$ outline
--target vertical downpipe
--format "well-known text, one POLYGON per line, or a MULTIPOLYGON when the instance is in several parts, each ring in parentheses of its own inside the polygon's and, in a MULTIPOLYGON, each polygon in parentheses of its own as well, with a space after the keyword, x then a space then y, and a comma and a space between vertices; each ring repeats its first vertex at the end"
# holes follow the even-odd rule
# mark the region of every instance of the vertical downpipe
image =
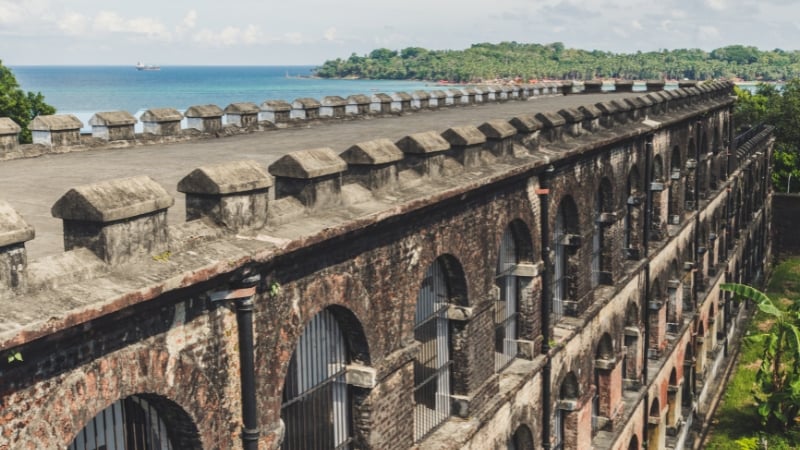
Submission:
POLYGON ((646 191, 645 202, 644 232, 642 241, 643 245, 643 255, 646 260, 644 270, 644 281, 645 285, 644 294, 643 316, 644 320, 644 340, 643 377, 643 383, 645 387, 644 397, 643 420, 643 447, 648 448, 647 436, 649 409, 649 392, 648 367, 650 339, 649 308, 649 299, 651 298, 650 285, 649 237, 652 220, 652 209, 653 205, 651 184, 652 182, 653 136, 647 136, 645 144, 645 185, 644 187, 646 191))
POLYGON ((238 331, 240 367, 241 394, 243 427, 241 434, 243 450, 258 450, 259 431, 256 404, 255 371, 254 356, 253 320, 254 302, 253 298, 256 292, 256 287, 260 281, 260 275, 256 274, 247 277, 232 284, 232 288, 245 294, 241 297, 235 297, 235 303, 238 331))
POLYGON ((549 355, 550 347, 550 335, 549 331, 550 323, 550 306, 552 301, 551 284, 550 238, 549 223, 549 174, 553 171, 552 166, 540 175, 540 188, 535 190, 540 202, 541 232, 541 257, 544 268, 542 272, 542 290, 540 310, 541 314, 542 342, 541 350, 545 357, 545 364, 542 371, 542 394, 543 400, 542 411, 542 449, 547 450, 551 448, 551 441, 550 429, 552 425, 551 396, 551 379, 552 363, 549 355))

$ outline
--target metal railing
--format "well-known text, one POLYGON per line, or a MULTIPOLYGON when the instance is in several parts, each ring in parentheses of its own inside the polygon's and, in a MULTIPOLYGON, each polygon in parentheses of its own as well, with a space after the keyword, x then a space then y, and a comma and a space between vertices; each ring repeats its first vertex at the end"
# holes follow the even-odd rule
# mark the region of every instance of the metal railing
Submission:
POLYGON ((94 417, 76 436, 67 450, 173 450, 173 445, 170 439, 167 427, 156 409, 148 401, 136 396, 131 396, 125 399, 117 401, 94 417))

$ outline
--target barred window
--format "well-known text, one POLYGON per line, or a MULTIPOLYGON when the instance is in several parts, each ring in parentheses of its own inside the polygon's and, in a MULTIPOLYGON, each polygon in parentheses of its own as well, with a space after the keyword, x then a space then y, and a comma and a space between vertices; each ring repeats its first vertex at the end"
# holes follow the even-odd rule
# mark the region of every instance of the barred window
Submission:
POLYGON ((349 393, 345 378, 345 371, 348 358, 344 336, 335 317, 327 310, 322 310, 307 325, 292 356, 284 385, 281 416, 286 426, 286 435, 282 446, 283 450, 345 449, 350 448, 351 439, 350 406, 349 393))
POLYGON ((131 396, 122 400, 118 400, 94 417, 76 436, 67 450, 172 450, 176 448, 170 438, 167 427, 155 407, 144 399, 137 396, 131 396))
POLYGON ((449 325, 446 313, 449 299, 449 294, 444 270, 440 261, 436 260, 427 270, 419 292, 416 306, 414 336, 421 345, 420 352, 415 361, 414 368, 414 398, 415 402, 414 419, 414 436, 416 442, 420 440, 444 422, 450 415, 450 368, 452 364, 449 354, 449 325))
POLYGON ((496 307, 495 320, 496 327, 495 362, 495 369, 499 371, 506 366, 517 356, 518 348, 517 344, 518 334, 519 300, 519 278, 513 274, 513 270, 519 261, 517 250, 512 231, 510 227, 505 230, 502 238, 498 260, 496 281, 500 289, 500 297, 496 307))

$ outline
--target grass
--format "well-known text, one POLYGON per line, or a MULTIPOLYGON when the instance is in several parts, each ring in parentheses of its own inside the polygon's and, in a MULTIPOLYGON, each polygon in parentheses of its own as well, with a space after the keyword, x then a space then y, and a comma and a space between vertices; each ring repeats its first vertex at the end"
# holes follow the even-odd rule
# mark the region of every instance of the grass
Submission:
MULTIPOLYGON (((755 375, 760 363, 761 348, 745 339, 742 344, 738 364, 726 388, 722 401, 715 414, 711 436, 707 442, 707 448, 713 450, 753 450, 761 448, 758 441, 765 439, 770 450, 781 449, 792 449, 800 447, 800 433, 770 434, 763 431, 760 425, 754 393, 757 388, 755 381, 755 375)), ((800 300, 800 257, 783 261, 774 269, 766 292, 780 308, 784 309, 793 302, 800 300)), ((748 327, 747 334, 762 333, 770 325, 762 314, 757 314, 748 327)))

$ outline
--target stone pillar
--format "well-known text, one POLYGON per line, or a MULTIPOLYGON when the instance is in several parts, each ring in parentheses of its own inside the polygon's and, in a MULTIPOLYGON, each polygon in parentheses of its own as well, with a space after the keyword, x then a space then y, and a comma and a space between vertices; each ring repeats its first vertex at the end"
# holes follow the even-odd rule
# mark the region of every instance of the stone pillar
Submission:
POLYGON ((17 148, 19 140, 19 134, 21 131, 21 127, 8 117, 0 117, 0 157, 6 152, 15 150, 17 148))
POLYGON ((546 111, 548 112, 537 113, 535 117, 542 125, 541 133, 546 140, 551 143, 562 141, 564 125, 566 124, 566 120, 563 116, 551 111, 546 111))
POLYGON ((646 84, 646 91, 649 92, 654 92, 664 90, 665 85, 665 81, 663 80, 647 80, 645 86, 646 84))
POLYGON ((446 106, 447 95, 444 91, 440 90, 434 90, 429 93, 430 95, 429 106, 432 108, 438 108, 446 106))
POLYGON ((265 120, 277 125, 278 124, 290 122, 292 106, 288 103, 281 100, 267 100, 260 105, 260 111, 259 116, 261 120, 265 120))
POLYGON ((275 189, 276 199, 291 196, 296 197, 306 208, 314 208, 337 205, 341 204, 342 173, 347 169, 347 163, 330 148, 325 147, 314 149, 292 152, 284 156, 270 166, 268 170, 275 178, 275 189))
POLYGON ((581 124, 584 130, 591 132, 595 132, 601 129, 601 118, 605 115, 596 105, 585 105, 578 108, 578 109, 583 115, 583 119, 581 124))
POLYGON ((398 180, 397 162, 403 159, 403 152, 393 143, 387 139, 380 139, 371 141, 359 143, 352 146, 339 156, 348 163, 348 170, 345 176, 345 183, 356 182, 374 192, 389 190, 397 186, 398 180))
POLYGON ((462 88, 461 90, 462 92, 461 103, 465 105, 474 105, 476 102, 476 97, 477 93, 474 88, 462 88))
POLYGON ((135 134, 134 128, 138 120, 126 111, 116 111, 114 112, 98 112, 91 117, 89 123, 92 127, 92 136, 109 141, 124 140, 135 140, 135 134))
POLYGON ((228 125, 236 125, 243 128, 246 128, 257 125, 260 109, 255 103, 249 102, 230 103, 224 111, 228 125))
POLYGON ((347 100, 339 96, 327 96, 322 99, 320 110, 320 116, 324 117, 341 118, 345 116, 346 112, 347 100))
POLYGON ((222 109, 215 105, 210 104, 208 105, 198 105, 189 107, 186 111, 184 115, 187 119, 187 128, 193 128, 206 133, 212 133, 222 129, 222 119, 223 113, 222 109))
POLYGON ((634 82, 631 80, 615 80, 615 91, 621 93, 626 93, 633 92, 634 82))
POLYGON ((347 98, 346 114, 353 115, 364 115, 369 114, 370 110, 370 106, 371 102, 370 97, 362 94, 356 94, 348 97, 347 98))
POLYGON ((436 177, 442 174, 444 163, 446 157, 445 152, 450 149, 450 144, 441 136, 432 130, 428 132, 418 133, 407 136, 396 142, 396 145, 405 153, 406 157, 404 161, 404 165, 409 168, 413 169, 422 176, 436 177))
POLYGON ((411 111, 411 105, 412 97, 408 94, 404 92, 396 92, 391 95, 392 102, 391 103, 391 108, 392 112, 402 113, 411 111))
POLYGON ((447 98, 445 103, 450 106, 456 106, 461 105, 462 101, 461 99, 463 95, 462 91, 458 89, 451 88, 446 91, 447 98))
POLYGON ((31 132, 34 144, 41 144, 53 147, 79 145, 80 143, 80 133, 83 123, 73 115, 69 114, 65 115, 54 115, 36 116, 28 127, 31 132))
POLYGON ((427 91, 421 90, 417 90, 411 93, 412 99, 412 107, 418 109, 425 109, 429 108, 430 104, 430 95, 427 91))
POLYGON ((571 137, 579 137, 582 133, 583 130, 582 123, 584 116, 580 111, 574 108, 566 108, 558 111, 558 114, 562 116, 565 120, 564 128, 571 137))
POLYGON ((146 176, 139 176, 96 183, 71 189, 54 204, 51 211, 53 216, 63 220, 65 250, 71 250, 78 247, 86 247, 107 263, 112 264, 120 264, 140 256, 162 253, 169 249, 167 218, 167 210, 175 201, 158 183, 146 176))
POLYGON ((371 96, 370 110, 375 113, 380 114, 390 114, 392 111, 392 99, 389 95, 382 93, 376 93, 371 96))
POLYGON ((517 131, 515 138, 516 142, 523 146, 529 151, 536 151, 539 147, 539 141, 540 131, 544 125, 532 115, 522 115, 512 118, 509 122, 517 131))
POLYGON ((603 84, 602 80, 586 80, 583 82, 584 88, 583 92, 588 94, 591 93, 601 93, 602 91, 603 84))
POLYGON ((255 161, 236 161, 216 165, 197 168, 181 180, 178 184, 178 191, 186 194, 186 221, 208 217, 215 225, 235 231, 266 226, 269 190, 273 183, 272 177, 255 161))
POLYGON ((32 240, 35 234, 33 228, 6 202, 0 199, 0 292, 7 288, 14 290, 25 290, 26 283, 27 258, 25 246, 25 242, 32 240))
POLYGON ((183 115, 175 109, 171 108, 156 108, 145 111, 140 118, 143 124, 143 131, 146 133, 151 133, 155 135, 166 136, 173 136, 181 134, 181 122, 183 115))
POLYGON ((482 165, 481 156, 483 146, 486 141, 486 136, 477 128, 471 125, 448 128, 441 136, 449 143, 451 150, 449 153, 467 169, 482 165))
POLYGON ((310 98, 297 98, 291 104, 291 110, 290 117, 294 119, 306 119, 311 120, 319 118, 321 104, 316 99, 310 98))
POLYGON ((510 156, 514 156, 514 146, 515 136, 518 130, 507 121, 503 120, 492 120, 482 124, 478 128, 486 137, 487 143, 487 147, 496 157, 510 156))

